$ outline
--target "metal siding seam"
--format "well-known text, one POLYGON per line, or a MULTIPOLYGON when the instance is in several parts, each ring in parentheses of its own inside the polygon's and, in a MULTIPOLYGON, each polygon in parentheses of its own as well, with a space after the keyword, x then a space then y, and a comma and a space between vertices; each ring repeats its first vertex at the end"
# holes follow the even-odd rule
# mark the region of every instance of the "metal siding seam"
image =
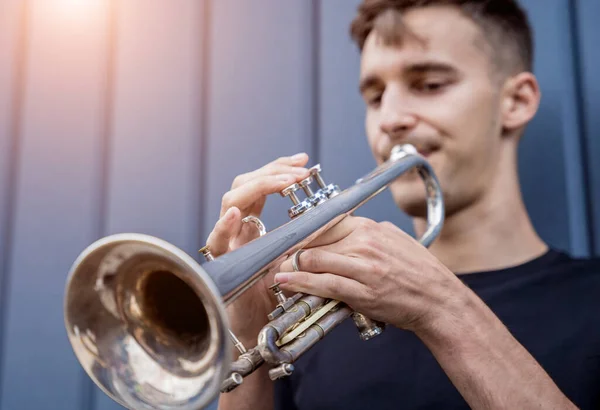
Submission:
POLYGON ((575 134, 570 138, 566 134, 565 143, 565 152, 572 155, 566 157, 567 189, 569 196, 569 207, 570 227, 573 243, 572 248, 574 252, 588 257, 594 248, 593 227, 589 177, 589 164, 587 160, 587 137, 585 127, 586 114, 583 100, 581 54, 581 44, 579 36, 579 23, 577 17, 576 0, 569 0, 567 4, 569 31, 568 44, 571 54, 571 64, 567 67, 569 70, 564 77, 572 79, 574 105, 573 109, 575 118, 575 134), (573 208, 580 208, 579 212, 573 216, 573 208), (574 145, 570 151, 571 142, 574 145), (577 238, 582 238, 577 242, 577 238))
POLYGON ((18 29, 14 76, 15 80, 13 90, 9 131, 10 139, 10 152, 8 168, 8 180, 5 199, 6 204, 5 214, 0 216, 4 219, 4 234, 5 240, 2 264, 0 268, 0 399, 2 396, 2 391, 4 372, 5 329, 7 316, 10 282, 9 273, 12 250, 14 226, 14 213, 16 206, 16 194, 17 190, 20 147, 20 139, 22 128, 22 113, 26 74, 26 69, 28 61, 27 56, 29 41, 29 0, 22 0, 20 15, 20 23, 18 29))
MULTIPOLYGON (((96 211, 97 221, 94 240, 98 239, 106 234, 106 223, 108 203, 110 159, 114 113, 115 79, 117 48, 117 37, 118 7, 115 0, 108 0, 107 5, 107 16, 106 20, 108 37, 106 45, 105 74, 105 90, 103 106, 103 111, 98 114, 102 118, 99 136, 99 148, 98 155, 100 155, 97 184, 98 188, 98 199, 96 203, 98 207, 96 211)), ((92 410, 96 409, 96 387, 85 371, 81 369, 82 380, 81 409, 92 410)))
POLYGON ((199 208, 197 211, 199 216, 197 225, 198 231, 195 239, 200 244, 204 244, 207 238, 202 237, 205 231, 208 227, 207 214, 201 211, 207 206, 205 191, 208 187, 209 175, 208 157, 209 149, 209 113, 208 109, 210 100, 210 62, 211 44, 212 38, 211 34, 212 0, 204 0, 202 11, 202 27, 200 28, 202 36, 202 43, 200 53, 201 62, 200 85, 199 139, 199 162, 198 166, 200 190, 199 188, 198 200, 199 208))
POLYGON ((321 8, 321 0, 312 0, 311 16, 312 20, 311 30, 312 64, 312 111, 311 109, 312 117, 311 119, 312 123, 311 153, 312 163, 316 163, 320 162, 320 142, 321 137, 320 132, 321 125, 320 121, 321 115, 321 75, 321 8))

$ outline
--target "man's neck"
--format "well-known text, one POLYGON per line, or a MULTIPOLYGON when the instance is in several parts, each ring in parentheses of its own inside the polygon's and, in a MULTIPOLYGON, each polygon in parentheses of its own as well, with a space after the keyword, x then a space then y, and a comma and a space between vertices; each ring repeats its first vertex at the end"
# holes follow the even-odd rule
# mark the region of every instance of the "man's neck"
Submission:
MULTIPOLYGON (((533 227, 523 203, 516 175, 496 180, 493 191, 473 205, 446 218, 443 229, 440 235, 428 249, 450 269, 457 274, 501 269, 518 265, 540 256, 548 250, 547 246, 540 238, 533 227)), ((424 232, 425 221, 418 218, 415 222, 416 233, 424 232)))

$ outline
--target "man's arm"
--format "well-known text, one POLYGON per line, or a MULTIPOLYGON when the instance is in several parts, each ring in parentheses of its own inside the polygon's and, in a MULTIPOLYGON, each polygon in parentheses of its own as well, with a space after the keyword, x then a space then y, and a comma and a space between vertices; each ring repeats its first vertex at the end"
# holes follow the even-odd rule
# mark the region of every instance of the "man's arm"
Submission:
POLYGON ((462 305, 449 310, 430 326, 416 333, 434 355, 445 372, 472 409, 576 409, 548 375, 528 352, 512 335, 492 311, 475 294, 471 294, 458 303, 462 305))

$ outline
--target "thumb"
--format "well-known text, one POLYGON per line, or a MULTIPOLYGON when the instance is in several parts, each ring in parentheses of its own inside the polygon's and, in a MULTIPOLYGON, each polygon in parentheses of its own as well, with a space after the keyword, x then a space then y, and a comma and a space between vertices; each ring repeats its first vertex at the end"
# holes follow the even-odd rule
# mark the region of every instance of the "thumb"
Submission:
POLYGON ((231 238, 238 234, 236 230, 235 232, 236 218, 239 223, 240 215, 240 211, 235 207, 231 207, 227 211, 217 222, 211 233, 209 235, 206 244, 210 249, 212 254, 216 257, 227 252, 229 249, 229 245, 231 238))

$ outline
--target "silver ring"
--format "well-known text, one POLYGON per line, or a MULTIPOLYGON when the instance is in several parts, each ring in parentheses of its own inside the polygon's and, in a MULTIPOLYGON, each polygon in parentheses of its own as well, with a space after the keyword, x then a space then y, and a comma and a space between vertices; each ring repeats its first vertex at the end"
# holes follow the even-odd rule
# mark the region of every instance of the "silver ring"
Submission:
POLYGON ((243 224, 244 223, 250 223, 248 222, 254 223, 257 228, 259 232, 259 236, 264 236, 267 232, 266 228, 263 222, 258 218, 254 216, 250 215, 242 219, 243 224))
POLYGON ((299 264, 299 257, 302 252, 304 252, 304 250, 299 250, 293 255, 292 262, 292 266, 293 270, 297 272, 300 271, 299 264))

